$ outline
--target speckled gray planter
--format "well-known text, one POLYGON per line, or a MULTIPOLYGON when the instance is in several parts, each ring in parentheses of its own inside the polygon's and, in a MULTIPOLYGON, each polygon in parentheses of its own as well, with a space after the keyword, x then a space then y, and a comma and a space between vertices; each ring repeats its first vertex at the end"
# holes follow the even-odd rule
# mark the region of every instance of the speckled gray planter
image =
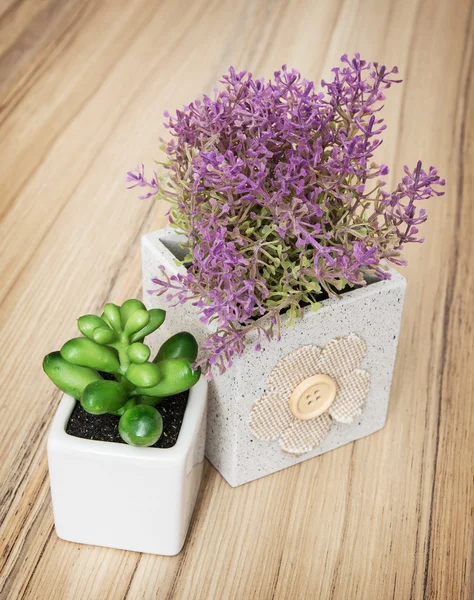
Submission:
MULTIPOLYGON (((391 280, 374 282, 367 286, 344 294, 340 300, 325 300, 317 314, 308 310, 294 328, 282 326, 281 342, 264 342, 260 353, 254 353, 252 343, 248 344, 248 352, 234 361, 233 368, 211 382, 209 396, 206 455, 231 486, 237 486, 296 464, 368 435, 382 428, 385 424, 406 286, 406 280, 393 269, 391 280), (255 438, 248 427, 249 414, 255 402, 265 391, 270 371, 286 355, 304 345, 325 346, 331 339, 355 333, 366 341, 367 354, 361 367, 369 372, 371 379, 370 389, 360 418, 351 424, 334 423, 329 433, 317 449, 297 457, 282 453, 276 441, 262 441, 255 438)), ((164 298, 150 295, 146 291, 155 288, 150 279, 157 274, 159 265, 164 265, 170 275, 185 269, 175 265, 175 256, 180 256, 179 239, 171 229, 164 229, 142 237, 144 300, 147 306, 167 308, 164 298)), ((211 330, 200 322, 193 307, 189 304, 169 310, 165 326, 169 335, 184 329, 192 332, 200 343, 211 330)))

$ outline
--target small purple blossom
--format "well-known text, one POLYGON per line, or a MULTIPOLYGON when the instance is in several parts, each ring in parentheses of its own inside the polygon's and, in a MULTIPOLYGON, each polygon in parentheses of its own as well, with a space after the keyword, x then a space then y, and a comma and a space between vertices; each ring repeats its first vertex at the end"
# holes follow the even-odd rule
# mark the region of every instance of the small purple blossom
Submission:
POLYGON ((126 182, 132 184, 126 188, 128 189, 132 189, 136 187, 146 187, 151 189, 152 191, 144 195, 139 196, 139 199, 146 199, 154 197, 158 194, 159 190, 158 178, 155 172, 153 179, 149 181, 145 180, 144 167, 143 163, 135 172, 129 171, 126 177, 126 182))
POLYGON ((322 293, 335 296, 348 287, 365 284, 366 275, 389 278, 384 261, 405 265, 402 253, 405 243, 421 242, 417 232, 428 216, 420 204, 443 193, 434 187, 446 185, 433 166, 425 173, 420 161, 413 170, 405 166, 405 176, 392 193, 385 190, 388 165, 374 163, 374 152, 379 148, 386 125, 380 115, 386 90, 398 82, 397 69, 363 61, 358 53, 351 60, 344 54, 341 67, 334 68, 332 82, 322 82, 323 92, 315 90, 314 84, 285 66, 274 74, 273 80, 256 79, 249 73, 231 68, 222 80, 223 87, 177 111, 175 117, 165 114, 171 139, 165 146, 167 179, 159 186, 157 176, 147 182, 143 166, 126 177, 130 188, 145 187, 151 191, 140 198, 156 197, 172 204, 169 216, 171 225, 186 236, 189 262, 186 275, 167 276, 163 269, 155 279, 156 293, 179 305, 189 301, 200 310, 201 321, 216 328, 203 344, 198 362, 208 372, 215 368, 223 372, 244 349, 247 337, 252 330, 254 349, 259 351, 262 341, 279 335, 280 314, 286 312, 291 320, 299 316, 303 305, 312 305, 316 310, 322 293))

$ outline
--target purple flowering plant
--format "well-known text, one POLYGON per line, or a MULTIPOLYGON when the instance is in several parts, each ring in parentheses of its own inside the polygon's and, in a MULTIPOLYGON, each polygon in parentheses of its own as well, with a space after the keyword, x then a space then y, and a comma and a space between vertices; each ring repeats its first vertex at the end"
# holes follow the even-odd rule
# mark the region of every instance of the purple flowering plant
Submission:
POLYGON ((146 180, 143 167, 127 176, 131 188, 144 187, 148 192, 140 198, 154 197, 170 202, 169 223, 185 237, 187 274, 168 276, 163 268, 152 281, 159 287, 154 292, 180 304, 191 302, 200 309, 202 323, 214 325, 213 331, 202 345, 197 364, 210 374, 214 366, 221 373, 231 366, 233 356, 243 352, 249 331, 257 332, 255 349, 259 351, 261 339, 279 335, 281 314, 286 313, 290 325, 308 304, 317 311, 322 293, 332 298, 349 288, 365 285, 367 276, 390 278, 386 264, 406 265, 402 253, 405 243, 424 241, 418 237, 418 228, 427 218, 425 209, 419 206, 425 199, 444 193, 434 187, 445 185, 434 167, 425 172, 420 161, 413 170, 405 166, 405 175, 392 193, 385 190, 388 166, 373 162, 374 151, 382 144, 381 135, 386 127, 380 115, 385 90, 402 80, 396 79, 398 69, 364 61, 357 53, 351 60, 344 54, 341 67, 333 69, 332 82, 321 81, 323 92, 295 71, 283 67, 272 80, 256 79, 246 71, 236 72, 232 67, 222 80, 223 87, 177 111, 175 116, 165 115, 172 140, 163 144, 165 176, 146 180))

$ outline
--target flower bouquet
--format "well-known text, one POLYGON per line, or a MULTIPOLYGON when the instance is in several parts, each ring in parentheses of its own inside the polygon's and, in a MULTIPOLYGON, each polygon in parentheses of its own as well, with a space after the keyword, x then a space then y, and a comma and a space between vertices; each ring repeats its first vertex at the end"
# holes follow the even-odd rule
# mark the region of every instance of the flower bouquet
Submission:
POLYGON ((420 242, 419 226, 428 218, 422 203, 441 192, 437 186, 445 185, 435 168, 406 167, 403 179, 389 192, 387 186, 388 166, 373 161, 386 127, 380 114, 387 89, 398 82, 397 69, 363 61, 357 53, 354 58, 342 57, 342 67, 334 68, 331 82, 321 81, 321 91, 297 72, 284 67, 269 81, 232 69, 222 78, 222 88, 165 117, 171 138, 161 146, 166 158, 161 162, 162 172, 147 180, 143 167, 127 176, 131 187, 145 188, 144 199, 153 197, 170 202, 169 228, 144 236, 143 248, 145 302, 154 307, 158 301, 183 306, 169 325, 173 334, 184 326, 197 337, 201 350, 195 364, 212 380, 208 424, 207 456, 232 485, 238 485, 296 463, 378 430, 385 423, 406 282, 390 265, 404 266, 403 246, 420 242))

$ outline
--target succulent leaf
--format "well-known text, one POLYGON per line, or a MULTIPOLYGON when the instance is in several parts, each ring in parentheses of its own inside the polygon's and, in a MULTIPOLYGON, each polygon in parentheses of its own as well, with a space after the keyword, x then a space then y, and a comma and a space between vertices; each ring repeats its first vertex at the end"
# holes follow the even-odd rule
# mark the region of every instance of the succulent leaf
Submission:
POLYGON ((148 312, 150 319, 148 323, 142 328, 138 331, 131 335, 131 341, 134 342, 143 340, 146 336, 151 334, 161 326, 164 321, 166 316, 166 312, 161 309, 150 309, 148 312))
POLYGON ((161 376, 159 367, 153 363, 147 362, 140 364, 136 364, 132 363, 128 368, 125 375, 128 380, 137 387, 146 388, 154 386, 160 381, 161 376))
POLYGON ((137 396, 136 399, 136 404, 142 404, 152 406, 157 406, 162 400, 162 398, 160 397, 147 396, 141 395, 143 396, 137 396))
POLYGON ((108 413, 113 413, 122 407, 127 401, 127 392, 121 384, 115 381, 105 380, 100 381, 95 381, 89 384, 84 390, 81 396, 80 400, 82 408, 89 413, 98 415, 108 413))
POLYGON ((139 342, 135 342, 130 345, 127 349, 127 353, 129 358, 130 358, 131 362, 138 364, 145 363, 149 359, 150 355, 150 348, 144 344, 139 342))
POLYGON ((117 352, 113 349, 109 347, 100 345, 93 341, 86 338, 73 338, 64 344, 60 352, 62 357, 71 364, 82 366, 109 373, 115 373, 119 371, 120 365, 117 352))
POLYGON ((118 416, 122 416, 125 411, 134 406, 140 403, 139 400, 140 397, 133 397, 128 399, 126 403, 120 408, 112 413, 118 416))
POLYGON ((145 306, 140 300, 134 299, 129 299, 123 303, 120 309, 122 325, 125 326, 125 325, 132 314, 138 310, 146 310, 145 306))
POLYGON ((108 321, 113 329, 119 334, 122 330, 122 323, 120 310, 118 306, 112 303, 107 303, 104 307, 104 313, 108 321))
POLYGON ((160 381, 152 387, 144 388, 140 386, 136 388, 135 393, 142 395, 164 397, 174 395, 187 390, 197 383, 200 377, 201 373, 200 369, 193 370, 191 362, 185 359, 180 358, 167 360, 157 363, 160 376, 160 381))
POLYGON ((150 446, 156 443, 162 434, 163 426, 162 418, 160 414, 154 407, 146 405, 137 405, 126 410, 120 419, 119 424, 119 431, 120 435, 125 442, 133 446, 150 446))
POLYGON ((147 310, 137 310, 130 316, 126 324, 125 323, 124 331, 126 335, 131 335, 135 333, 140 330, 147 325, 150 320, 150 316, 147 310))
POLYGON ((81 333, 88 338, 93 339, 93 333, 95 329, 100 328, 108 327, 105 321, 96 315, 92 314, 88 314, 80 317, 77 321, 78 328, 81 333))
POLYGON ((166 360, 177 358, 184 358, 193 363, 196 360, 198 352, 198 345, 196 340, 191 333, 183 331, 172 336, 165 341, 160 348, 153 362, 157 363, 166 360))
POLYGON ((43 369, 47 375, 58 388, 78 400, 86 386, 93 382, 103 380, 95 370, 89 368, 71 364, 62 357, 60 352, 56 351, 46 355, 43 361, 43 369))
POLYGON ((102 345, 114 343, 118 340, 118 336, 116 332, 112 330, 109 327, 105 326, 103 327, 97 327, 93 332, 92 337, 93 341, 97 343, 102 345))

